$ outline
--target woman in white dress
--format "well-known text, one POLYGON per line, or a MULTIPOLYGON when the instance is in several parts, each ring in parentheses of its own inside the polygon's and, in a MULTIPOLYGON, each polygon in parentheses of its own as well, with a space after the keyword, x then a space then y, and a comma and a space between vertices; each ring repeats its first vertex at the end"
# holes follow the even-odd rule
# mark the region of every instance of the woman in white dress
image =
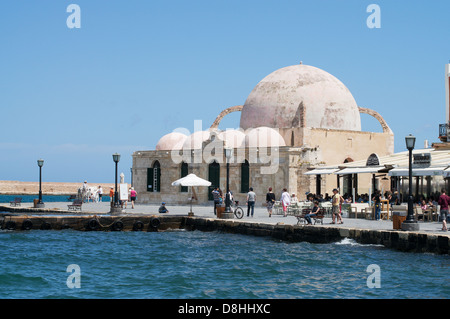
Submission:
POLYGON ((290 204, 291 198, 285 187, 281 196, 281 201, 283 207, 284 217, 288 216, 287 215, 287 208, 290 204))

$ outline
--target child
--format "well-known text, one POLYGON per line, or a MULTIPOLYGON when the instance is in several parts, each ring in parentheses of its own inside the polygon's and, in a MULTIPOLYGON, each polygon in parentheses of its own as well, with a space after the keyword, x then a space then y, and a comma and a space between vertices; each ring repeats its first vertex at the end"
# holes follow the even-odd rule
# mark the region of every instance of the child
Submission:
POLYGON ((165 206, 165 202, 162 202, 162 204, 159 209, 159 213, 169 213, 169 212, 165 206))

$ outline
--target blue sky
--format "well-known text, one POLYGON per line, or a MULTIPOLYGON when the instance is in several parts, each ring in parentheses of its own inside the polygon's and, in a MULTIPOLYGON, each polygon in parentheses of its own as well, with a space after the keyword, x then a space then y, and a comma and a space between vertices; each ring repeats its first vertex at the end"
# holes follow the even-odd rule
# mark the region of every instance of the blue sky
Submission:
MULTIPOLYGON (((5 0, 0 2, 0 102, 2 118, 0 129, 0 180, 34 181, 38 179, 37 158, 44 158, 44 180, 60 182, 113 182, 114 176, 113 152, 122 154, 119 170, 129 179, 133 151, 153 149, 161 136, 181 127, 194 131, 194 120, 202 120, 206 129, 226 107, 243 104, 254 86, 264 77, 279 68, 302 62, 320 68, 334 75, 348 87, 359 105, 379 111, 394 131, 396 152, 405 150, 404 136, 412 132, 417 138, 416 146, 422 147, 425 139, 436 143, 439 123, 445 123, 444 65, 450 61, 449 21, 450 1, 442 1, 284 0, 196 1, 165 1, 133 0, 127 1, 73 0, 19 1, 5 0), (368 4, 379 4, 381 11, 381 29, 369 29, 366 24, 368 4), (68 29, 66 7, 73 3, 81 7, 81 29, 68 29)), ((362 123, 364 131, 382 131, 377 121, 363 114, 362 123)), ((239 126, 239 113, 224 118, 221 128, 235 128, 239 126)))

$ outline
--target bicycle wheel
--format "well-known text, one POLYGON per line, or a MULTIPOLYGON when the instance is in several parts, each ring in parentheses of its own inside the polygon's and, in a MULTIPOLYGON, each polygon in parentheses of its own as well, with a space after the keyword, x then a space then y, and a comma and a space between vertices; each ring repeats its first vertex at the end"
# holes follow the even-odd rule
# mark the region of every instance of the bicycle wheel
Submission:
POLYGON ((244 217, 244 212, 242 208, 241 207, 237 207, 234 212, 235 215, 238 219, 242 219, 243 215, 244 217))

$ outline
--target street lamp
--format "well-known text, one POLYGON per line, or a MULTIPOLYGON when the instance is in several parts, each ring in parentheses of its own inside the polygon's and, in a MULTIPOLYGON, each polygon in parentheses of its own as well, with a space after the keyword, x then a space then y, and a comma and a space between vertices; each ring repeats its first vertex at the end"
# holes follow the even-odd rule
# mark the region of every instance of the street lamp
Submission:
POLYGON ((44 163, 44 159, 40 159, 36 161, 39 167, 39 200, 37 204, 36 203, 36 208, 44 208, 45 206, 45 205, 42 200, 42 167, 44 163))
POLYGON ((111 206, 111 213, 121 213, 121 208, 119 204, 118 197, 117 179, 118 175, 118 163, 120 160, 120 154, 116 153, 111 156, 113 156, 113 160, 115 163, 115 185, 114 204, 112 208, 111 206))
POLYGON ((232 156, 233 152, 233 148, 225 147, 225 155, 227 164, 226 175, 226 188, 225 207, 225 211, 222 215, 223 220, 224 219, 231 219, 233 218, 233 214, 231 211, 231 200, 230 196, 229 179, 229 168, 230 160, 232 156))
POLYGON ((406 220, 402 224, 402 230, 411 231, 415 231, 419 230, 419 225, 414 219, 413 205, 412 186, 412 152, 414 148, 416 138, 410 134, 409 136, 405 137, 406 147, 409 152, 409 181, 408 179, 409 184, 408 205, 408 211, 406 220))

